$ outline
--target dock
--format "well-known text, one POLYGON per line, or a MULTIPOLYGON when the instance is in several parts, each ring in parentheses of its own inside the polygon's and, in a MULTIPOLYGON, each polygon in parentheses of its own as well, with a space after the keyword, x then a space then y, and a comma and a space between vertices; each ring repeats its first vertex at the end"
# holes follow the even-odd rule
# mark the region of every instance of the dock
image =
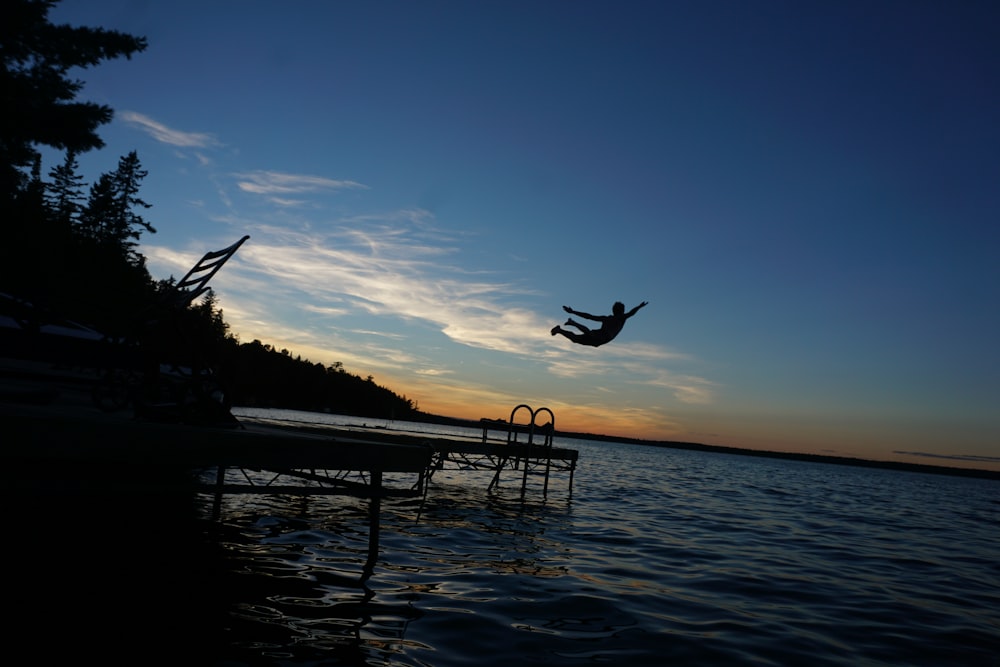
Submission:
POLYGON ((381 427, 288 426, 285 422, 263 419, 243 419, 247 423, 301 430, 343 441, 364 442, 375 444, 405 444, 429 447, 432 453, 425 480, 430 483, 437 471, 487 471, 493 474, 486 490, 491 491, 499 488, 504 481, 519 484, 522 499, 531 488, 530 481, 538 480, 543 498, 548 496, 551 480, 558 475, 565 480, 566 493, 571 497, 574 476, 579 457, 578 450, 555 447, 553 443, 555 416, 548 408, 533 409, 524 403, 513 408, 509 419, 481 419, 478 424, 481 434, 477 437, 424 433, 381 427), (549 419, 544 424, 538 421, 543 414, 549 419))
POLYGON ((397 432, 387 429, 357 430, 299 427, 245 419, 219 427, 152 421, 138 418, 128 411, 102 412, 70 384, 46 382, 41 386, 11 386, 9 375, 0 399, 0 418, 4 425, 4 446, 0 448, 0 461, 7 471, 3 491, 16 497, 20 471, 35 480, 48 478, 65 493, 105 479, 138 490, 162 480, 191 480, 193 492, 214 496, 216 517, 226 494, 351 496, 369 501, 369 550, 361 581, 370 576, 378 556, 381 503, 386 498, 423 498, 436 471, 486 470, 492 473, 488 491, 511 479, 520 486, 522 499, 535 480, 547 496, 553 474, 564 473, 569 493, 579 453, 552 446, 554 416, 548 411, 517 406, 508 421, 483 419, 480 439, 397 432), (531 421, 519 424, 515 418, 527 410, 531 421), (535 421, 543 411, 551 418, 542 426, 535 421))

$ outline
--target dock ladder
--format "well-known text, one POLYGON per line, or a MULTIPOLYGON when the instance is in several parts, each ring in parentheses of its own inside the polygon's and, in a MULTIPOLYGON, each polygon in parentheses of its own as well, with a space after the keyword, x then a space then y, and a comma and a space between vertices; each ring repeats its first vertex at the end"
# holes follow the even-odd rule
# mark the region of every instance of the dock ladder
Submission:
MULTIPOLYGON (((522 465, 522 497, 525 493, 529 472, 544 466, 543 496, 547 497, 548 485, 551 468, 551 458, 555 419, 554 414, 548 407, 542 407, 535 410, 525 404, 520 404, 512 410, 507 426, 507 445, 512 447, 516 453, 512 457, 506 457, 498 466, 488 489, 491 490, 498 484, 501 472, 509 458, 514 458, 514 470, 522 465), (523 409, 529 413, 530 421, 526 426, 515 423, 516 414, 523 409), (544 424, 538 424, 537 419, 543 413, 548 413, 549 421, 544 424), (527 433, 527 441, 523 446, 518 441, 518 434, 527 433), (541 442, 536 444, 536 434, 541 435, 541 442)), ((485 444, 487 432, 484 428, 483 439, 485 444)))

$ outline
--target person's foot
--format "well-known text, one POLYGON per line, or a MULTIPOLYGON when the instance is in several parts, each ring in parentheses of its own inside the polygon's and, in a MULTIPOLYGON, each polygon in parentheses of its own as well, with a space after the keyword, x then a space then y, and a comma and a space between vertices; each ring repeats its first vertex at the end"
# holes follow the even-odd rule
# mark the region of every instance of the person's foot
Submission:
POLYGON ((572 319, 573 318, 569 318, 564 324, 564 326, 574 326, 575 324, 572 319))
POLYGON ((551 329, 550 334, 553 336, 561 332, 561 328, 557 325, 551 329))

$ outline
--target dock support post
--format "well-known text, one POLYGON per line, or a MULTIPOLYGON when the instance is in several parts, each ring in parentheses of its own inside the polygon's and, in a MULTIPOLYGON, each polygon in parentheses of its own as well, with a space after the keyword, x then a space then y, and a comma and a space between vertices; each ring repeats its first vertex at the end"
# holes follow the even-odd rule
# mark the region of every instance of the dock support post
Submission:
POLYGON ((546 461, 545 475, 544 479, 543 490, 543 497, 547 498, 547 493, 549 482, 551 463, 551 453, 550 448, 546 448, 548 449, 546 461))
POLYGON ((522 478, 522 483, 521 496, 522 500, 525 496, 527 482, 529 470, 531 464, 530 453, 531 444, 530 443, 530 435, 529 440, 528 450, 526 455, 524 459, 524 466, 522 478))
POLYGON ((382 472, 374 469, 371 473, 371 494, 369 502, 369 539, 368 554, 364 570, 363 580, 367 580, 373 572, 378 558, 380 525, 380 511, 382 491, 382 472))
POLYGON ((221 510, 222 498, 224 490, 225 466, 219 465, 217 469, 216 482, 216 490, 213 505, 213 520, 218 520, 221 516, 221 510))
POLYGON ((487 489, 488 492, 498 486, 501 473, 508 460, 508 457, 498 456, 497 460, 498 460, 494 475, 487 489))

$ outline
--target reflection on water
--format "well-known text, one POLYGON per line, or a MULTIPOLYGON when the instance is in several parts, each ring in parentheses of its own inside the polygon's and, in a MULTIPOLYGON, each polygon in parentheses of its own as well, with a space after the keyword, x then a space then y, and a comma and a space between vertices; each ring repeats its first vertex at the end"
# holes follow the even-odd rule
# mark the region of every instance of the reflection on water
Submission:
POLYGON ((259 656, 305 664, 315 659, 406 664, 405 655, 442 650, 408 635, 409 626, 429 614, 460 614, 457 624, 480 621, 452 604, 496 603, 500 596, 488 579, 512 575, 532 582, 566 577, 567 565, 551 562, 550 554, 561 549, 545 537, 546 525, 565 522, 571 511, 570 502, 520 498, 520 489, 486 495, 487 475, 483 486, 436 485, 434 493, 423 499, 382 500, 381 556, 372 576, 367 577, 368 502, 360 499, 280 496, 222 497, 220 507, 207 511, 211 499, 205 496, 206 516, 218 514, 214 539, 221 545, 230 582, 229 658, 251 664, 259 656))

